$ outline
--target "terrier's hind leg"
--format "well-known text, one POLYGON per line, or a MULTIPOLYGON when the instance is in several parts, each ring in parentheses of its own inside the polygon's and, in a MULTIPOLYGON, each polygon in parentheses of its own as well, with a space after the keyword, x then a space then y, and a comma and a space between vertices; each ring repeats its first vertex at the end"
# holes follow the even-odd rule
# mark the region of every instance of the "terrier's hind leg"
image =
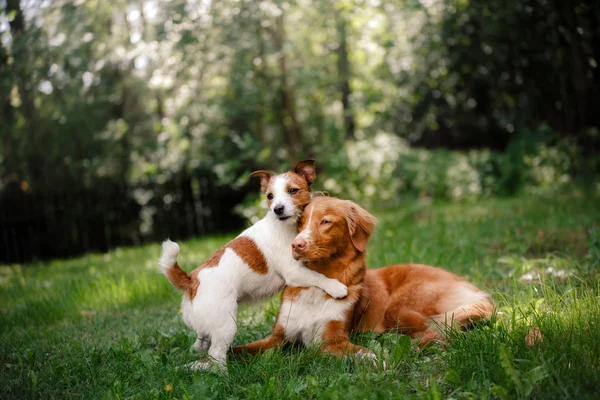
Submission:
POLYGON ((210 346, 210 338, 211 337, 202 335, 202 336, 199 335, 193 345, 194 350, 197 351, 202 351, 207 350, 210 346))
MULTIPOLYGON (((221 371, 226 372, 226 354, 233 341, 237 328, 235 319, 232 319, 211 334, 210 341, 205 341, 201 343, 211 343, 208 352, 209 358, 207 359, 194 361, 186 366, 188 368, 194 371, 203 370, 208 370, 214 365, 218 366, 221 371)), ((200 341, 198 338, 194 346, 200 341)))
POLYGON ((226 364, 226 358, 227 352, 232 343, 237 330, 237 326, 235 318, 230 319, 222 326, 211 334, 210 347, 208 351, 209 358, 208 362, 198 361, 194 363, 197 369, 205 369, 215 363, 223 372, 225 370, 226 364))

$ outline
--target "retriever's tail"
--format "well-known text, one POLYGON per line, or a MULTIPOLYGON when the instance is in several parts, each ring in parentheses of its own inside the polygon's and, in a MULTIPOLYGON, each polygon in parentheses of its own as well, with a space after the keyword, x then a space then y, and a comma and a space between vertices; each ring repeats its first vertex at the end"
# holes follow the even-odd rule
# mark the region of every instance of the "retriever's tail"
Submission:
POLYGON ((178 244, 169 240, 167 240, 162 243, 162 251, 159 263, 162 271, 172 284, 177 288, 183 291, 190 289, 192 285, 192 280, 186 272, 180 268, 177 262, 177 256, 179 253, 180 249, 178 244))
POLYGON ((457 325, 462 328, 467 328, 471 326, 474 321, 490 319, 494 312, 495 306, 489 295, 481 291, 481 298, 469 304, 462 305, 444 314, 438 315, 432 318, 432 319, 438 323, 453 325, 457 325))
POLYGON ((484 292, 479 292, 479 299, 473 301, 455 308, 443 314, 437 315, 430 318, 429 326, 419 338, 421 347, 432 341, 439 341, 444 342, 446 338, 447 329, 457 328, 462 329, 468 328, 472 326, 473 322, 480 320, 490 319, 494 313, 495 305, 489 296, 484 292))

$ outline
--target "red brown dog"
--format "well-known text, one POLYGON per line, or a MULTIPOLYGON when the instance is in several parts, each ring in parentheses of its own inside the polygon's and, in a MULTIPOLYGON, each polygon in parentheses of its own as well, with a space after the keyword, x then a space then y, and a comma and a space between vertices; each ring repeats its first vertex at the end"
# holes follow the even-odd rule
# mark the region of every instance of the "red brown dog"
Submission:
POLYGON ((355 353, 373 356, 368 349, 352 344, 349 340, 349 330, 384 332, 392 329, 419 338, 422 344, 435 340, 443 340, 444 325, 454 323, 460 326, 467 326, 474 320, 491 317, 494 305, 487 294, 465 280, 443 269, 418 264, 398 265, 367 271, 366 266, 366 252, 367 242, 376 225, 376 219, 366 211, 352 202, 328 197, 316 197, 306 208, 299 223, 299 233, 292 245, 294 258, 303 261, 307 267, 330 278, 339 280, 348 287, 348 297, 341 299, 334 299, 318 288, 285 287, 282 296, 282 302, 271 336, 244 346, 235 346, 232 351, 254 353, 276 347, 287 341, 301 340, 305 345, 319 344, 321 350, 340 356, 355 353))

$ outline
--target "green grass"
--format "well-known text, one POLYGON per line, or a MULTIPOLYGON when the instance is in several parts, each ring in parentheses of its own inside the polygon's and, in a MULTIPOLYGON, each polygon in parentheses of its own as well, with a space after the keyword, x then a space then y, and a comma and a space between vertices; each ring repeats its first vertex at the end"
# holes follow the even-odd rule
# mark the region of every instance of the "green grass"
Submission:
MULTIPOLYGON (((195 338, 178 316, 180 295, 157 270, 158 245, 115 250, 107 254, 90 254, 77 259, 20 266, 0 266, 0 398, 29 398, 321 398, 511 398, 528 397, 557 398, 594 398, 600 391, 600 289, 598 268, 600 261, 600 197, 576 192, 559 196, 488 199, 473 203, 411 202, 394 211, 376 213, 381 221, 369 249, 369 265, 373 268, 400 262, 419 262, 446 267, 491 292, 501 311, 496 319, 469 332, 454 334, 447 346, 417 350, 407 338, 394 334, 353 336, 353 340, 376 351, 388 363, 387 371, 356 361, 332 359, 312 349, 291 347, 269 352, 257 358, 230 359, 227 376, 212 372, 191 373, 176 368, 199 357, 190 348, 195 338), (544 340, 531 346, 524 340, 532 327, 540 328, 544 340), (548 270, 568 272, 566 278, 542 273, 541 280, 525 281, 521 278, 548 270)), ((274 299, 265 303, 242 308, 236 344, 260 338, 269 333, 279 302, 274 299)), ((231 237, 223 236, 183 242, 180 263, 188 269, 202 261, 231 237)))

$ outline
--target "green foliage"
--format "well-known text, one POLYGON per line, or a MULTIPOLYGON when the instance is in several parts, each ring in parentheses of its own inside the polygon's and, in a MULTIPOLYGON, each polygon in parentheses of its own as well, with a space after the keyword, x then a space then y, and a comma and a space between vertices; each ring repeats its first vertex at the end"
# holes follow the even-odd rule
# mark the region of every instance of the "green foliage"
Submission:
MULTIPOLYGON (((597 176, 600 169, 599 70, 595 46, 600 37, 600 2, 594 1, 555 2, 532 0, 493 3, 463 0, 366 2, 306 0, 301 2, 220 0, 206 2, 194 0, 55 0, 48 2, 10 0, 0 14, 0 195, 26 192, 49 196, 85 193, 94 198, 117 189, 93 224, 114 226, 116 243, 135 243, 160 236, 200 234, 199 220, 236 211, 250 221, 262 214, 255 193, 244 200, 241 194, 250 190, 248 174, 255 168, 282 170, 299 160, 315 156, 321 169, 316 188, 369 205, 393 207, 412 197, 470 200, 496 194, 511 195, 522 191, 555 193, 571 182, 586 180, 598 191, 597 176), (185 228, 176 232, 158 232, 168 219, 185 228), (212 196, 221 209, 207 206, 206 195, 212 196)), ((209 223, 231 230, 236 218, 215 218, 209 223)), ((78 225, 80 217, 69 205, 65 225, 78 225)), ((53 225, 53 219, 43 215, 40 225, 53 225)))
MULTIPOLYGON (((0 167, 0 187, 12 181, 27 183, 32 191, 92 186, 101 178, 135 184, 160 183, 192 171, 212 170, 222 184, 244 185, 243 175, 256 166, 273 168, 307 156, 327 156, 330 167, 343 167, 349 161, 354 178, 367 180, 366 198, 372 196, 370 168, 389 174, 389 162, 398 157, 388 148, 383 164, 356 167, 341 149, 354 153, 381 141, 381 132, 387 132, 417 144, 435 147, 505 149, 513 139, 545 123, 586 150, 598 149, 597 88, 598 68, 592 48, 600 33, 594 23, 600 11, 596 2, 580 1, 567 5, 535 0, 518 0, 506 5, 457 0, 434 2, 402 1, 382 2, 310 1, 308 5, 267 0, 252 2, 224 1, 199 4, 186 0, 164 1, 115 1, 111 2, 56 0, 50 4, 10 1, 0 15, 0 105, 3 115, 0 167)), ((448 179, 466 179, 450 195, 467 197, 487 190, 484 186, 477 188, 471 163, 456 161, 448 179)), ((530 159, 534 180, 563 179, 547 166, 565 161, 548 149, 541 160, 530 159)), ((444 191, 426 177, 419 189, 434 193, 444 191)), ((402 181, 390 180, 382 195, 402 189, 402 181)), ((519 169, 508 159, 508 176, 515 177, 519 169)))
POLYGON ((588 246, 589 250, 589 255, 591 262, 595 265, 600 265, 600 229, 594 228, 589 231, 590 237, 588 246))
MULTIPOLYGON (((598 358, 600 354, 600 308, 597 264, 591 256, 597 249, 600 209, 599 195, 584 196, 576 191, 556 195, 526 194, 513 199, 485 198, 476 203, 414 200, 387 211, 372 209, 381 221, 369 246, 368 263, 373 268, 400 262, 421 262, 446 267, 489 291, 500 308, 496 318, 467 332, 452 333, 448 346, 417 350, 408 337, 395 334, 354 334, 352 340, 375 351, 386 366, 330 358, 313 349, 286 347, 255 358, 231 358, 226 376, 215 372, 193 373, 177 368, 202 356, 191 350, 194 335, 182 322, 178 310, 180 295, 156 269, 160 245, 118 249, 106 254, 89 254, 76 259, 0 267, 0 356, 0 398, 76 397, 91 398, 278 398, 451 398, 595 398, 600 387, 598 358), (543 339, 530 346, 525 339, 533 327, 539 329, 543 339), (571 276, 545 272, 550 268, 572 271, 571 276), (525 279, 532 271, 540 274, 540 280, 525 279)), ((277 298, 262 304, 241 307, 236 344, 264 337, 269 332, 278 309, 277 298)), ((182 242, 181 265, 189 270, 231 238, 225 236, 182 242)))

